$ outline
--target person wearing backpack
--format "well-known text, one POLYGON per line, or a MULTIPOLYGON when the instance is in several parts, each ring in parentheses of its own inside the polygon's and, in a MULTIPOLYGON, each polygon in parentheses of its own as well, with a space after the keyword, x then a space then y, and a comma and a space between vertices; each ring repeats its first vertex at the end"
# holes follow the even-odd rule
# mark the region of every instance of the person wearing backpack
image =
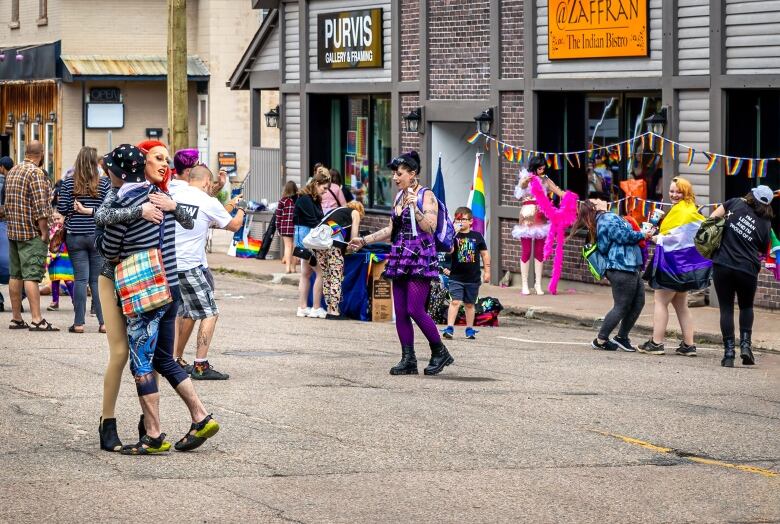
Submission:
POLYGON ((597 336, 591 343, 593 349, 615 351, 619 348, 628 352, 636 351, 629 338, 629 334, 639 317, 645 304, 644 283, 641 277, 642 255, 639 243, 652 236, 652 232, 635 231, 627 221, 615 214, 607 212, 607 201, 592 199, 581 202, 577 220, 571 229, 570 238, 584 226, 587 230, 588 242, 592 243, 596 242, 598 251, 604 259, 603 270, 610 283, 613 297, 613 307, 606 315, 597 336), (610 334, 620 324, 618 335, 610 340, 610 334))
POLYGON ((425 375, 436 375, 455 361, 443 344, 437 327, 425 308, 432 280, 438 278, 437 238, 442 225, 438 222, 448 219, 439 215, 439 203, 433 192, 419 184, 420 157, 414 150, 394 159, 387 165, 393 172, 393 181, 399 191, 395 199, 390 225, 365 237, 358 237, 349 242, 352 249, 359 249, 370 243, 391 240, 392 245, 384 275, 391 280, 397 331, 402 348, 402 357, 399 363, 390 370, 391 375, 419 374, 414 347, 414 333, 412 321, 417 324, 428 341, 431 349, 430 363, 424 370, 425 375))
POLYGON ((752 351, 751 337, 754 317, 753 306, 761 264, 760 257, 767 252, 770 241, 773 213, 771 205, 774 195, 769 186, 761 185, 751 190, 744 198, 736 198, 729 200, 715 210, 710 217, 724 217, 726 220, 719 248, 715 252, 713 258, 713 281, 718 299, 720 312, 720 326, 724 347, 724 356, 721 362, 722 367, 734 367, 735 354, 734 300, 736 296, 739 307, 740 355, 743 365, 755 365, 755 360, 752 351))

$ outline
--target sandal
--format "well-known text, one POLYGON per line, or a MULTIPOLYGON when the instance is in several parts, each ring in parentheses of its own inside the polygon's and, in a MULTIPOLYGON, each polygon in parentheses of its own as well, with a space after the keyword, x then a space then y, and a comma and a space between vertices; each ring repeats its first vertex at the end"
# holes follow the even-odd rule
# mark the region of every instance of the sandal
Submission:
MULTIPOLYGON (((39 323, 31 322, 29 326, 29 331, 42 331, 57 332, 61 330, 55 327, 45 319, 42 319, 39 323)), ((16 329, 21 329, 20 327, 16 329)))
POLYGON ((9 329, 13 330, 20 329, 29 329, 30 326, 23 320, 19 320, 11 319, 11 324, 9 325, 9 329))
POLYGON ((190 431, 180 440, 174 446, 177 451, 190 451, 199 447, 209 438, 217 434, 220 428, 219 424, 212 418, 212 415, 209 415, 200 422, 191 424, 190 431))
POLYGON ((170 442, 165 441, 166 434, 162 433, 158 438, 152 438, 146 435, 140 438, 139 442, 134 445, 122 447, 121 454, 126 455, 147 455, 163 453, 169 451, 171 446, 170 442))
POLYGON ((83 334, 84 332, 84 330, 82 326, 81 330, 78 330, 75 325, 70 325, 72 326, 68 327, 68 332, 73 333, 83 334))

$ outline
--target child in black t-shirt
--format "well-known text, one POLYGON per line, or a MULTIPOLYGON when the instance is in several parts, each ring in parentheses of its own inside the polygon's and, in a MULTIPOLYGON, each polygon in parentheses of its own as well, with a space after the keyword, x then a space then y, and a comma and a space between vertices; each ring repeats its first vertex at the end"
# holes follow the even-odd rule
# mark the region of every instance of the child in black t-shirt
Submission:
POLYGON ((478 297, 480 282, 490 282, 490 258, 485 241, 482 234, 471 230, 473 217, 472 211, 467 207, 459 207, 455 212, 454 226, 457 233, 455 239, 451 256, 451 267, 443 271, 449 278, 449 291, 451 298, 448 314, 448 325, 442 332, 444 338, 452 339, 454 334, 454 325, 461 303, 465 305, 466 325, 465 335, 467 339, 475 339, 477 331, 473 328, 475 317, 475 303, 478 297), (481 257, 485 273, 481 272, 479 257, 481 257))

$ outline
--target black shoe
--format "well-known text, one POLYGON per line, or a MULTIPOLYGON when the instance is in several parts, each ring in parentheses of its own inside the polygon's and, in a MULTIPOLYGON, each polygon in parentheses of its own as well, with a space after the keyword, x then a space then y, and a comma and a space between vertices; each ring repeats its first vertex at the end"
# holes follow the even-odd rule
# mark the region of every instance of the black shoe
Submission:
POLYGON ((637 350, 640 353, 658 355, 662 355, 665 353, 665 349, 664 344, 658 344, 654 342, 652 338, 646 342, 638 347, 637 350))
POLYGON ((697 357, 697 349, 695 345, 688 345, 683 342, 681 342, 679 347, 676 349, 675 353, 679 355, 691 357, 697 357))
POLYGON ((141 414, 138 424, 138 428, 137 426, 139 437, 139 441, 147 434, 144 422, 144 416, 145 415, 141 414))
POLYGON ((636 352, 636 348, 632 345, 630 340, 628 337, 624 337, 616 336, 612 340, 622 351, 629 352, 636 352))
POLYGON ((724 347, 724 355, 721 361, 721 367, 734 367, 735 351, 735 342, 734 338, 723 339, 724 347))
POLYGON ((428 365, 424 370, 424 375, 435 375, 441 372, 445 366, 454 363, 454 358, 449 353, 446 347, 440 342, 438 343, 431 343, 431 358, 428 365))
POLYGON ((618 348, 618 344, 608 339, 603 343, 599 343, 598 338, 597 338, 592 341, 591 346, 594 349, 610 351, 616 351, 618 348))
POLYGON ((185 361, 182 357, 178 357, 176 360, 177 364, 190 376, 193 370, 193 365, 190 364, 185 361))
POLYGON ((111 418, 103 419, 101 417, 99 425, 100 446, 102 450, 113 452, 118 452, 122 450, 122 444, 117 433, 116 418, 111 418))
POLYGON ((755 365, 755 360, 754 356, 752 352, 751 331, 741 331, 740 336, 740 354, 742 361, 742 365, 755 365))
POLYGON ((191 375, 192 380, 226 380, 229 378, 229 374, 219 372, 213 368, 210 364, 206 363, 206 366, 201 367, 196 364, 193 368, 191 375))
POLYGON ((401 375, 418 374, 417 360, 413 346, 402 346, 402 357, 398 364, 390 369, 390 375, 401 375))

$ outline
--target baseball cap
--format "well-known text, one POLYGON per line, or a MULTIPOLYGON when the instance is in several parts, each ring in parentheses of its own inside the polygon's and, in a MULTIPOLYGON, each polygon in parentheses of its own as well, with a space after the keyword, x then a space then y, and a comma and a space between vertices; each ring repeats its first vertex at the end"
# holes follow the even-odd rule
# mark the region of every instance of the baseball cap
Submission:
POLYGON ((14 165, 13 161, 10 157, 6 156, 3 156, 0 160, 0 167, 2 167, 8 170, 12 169, 14 165))
POLYGON ((770 205, 774 197, 774 193, 768 186, 764 185, 759 185, 751 190, 753 195, 756 200, 766 205, 770 205))

